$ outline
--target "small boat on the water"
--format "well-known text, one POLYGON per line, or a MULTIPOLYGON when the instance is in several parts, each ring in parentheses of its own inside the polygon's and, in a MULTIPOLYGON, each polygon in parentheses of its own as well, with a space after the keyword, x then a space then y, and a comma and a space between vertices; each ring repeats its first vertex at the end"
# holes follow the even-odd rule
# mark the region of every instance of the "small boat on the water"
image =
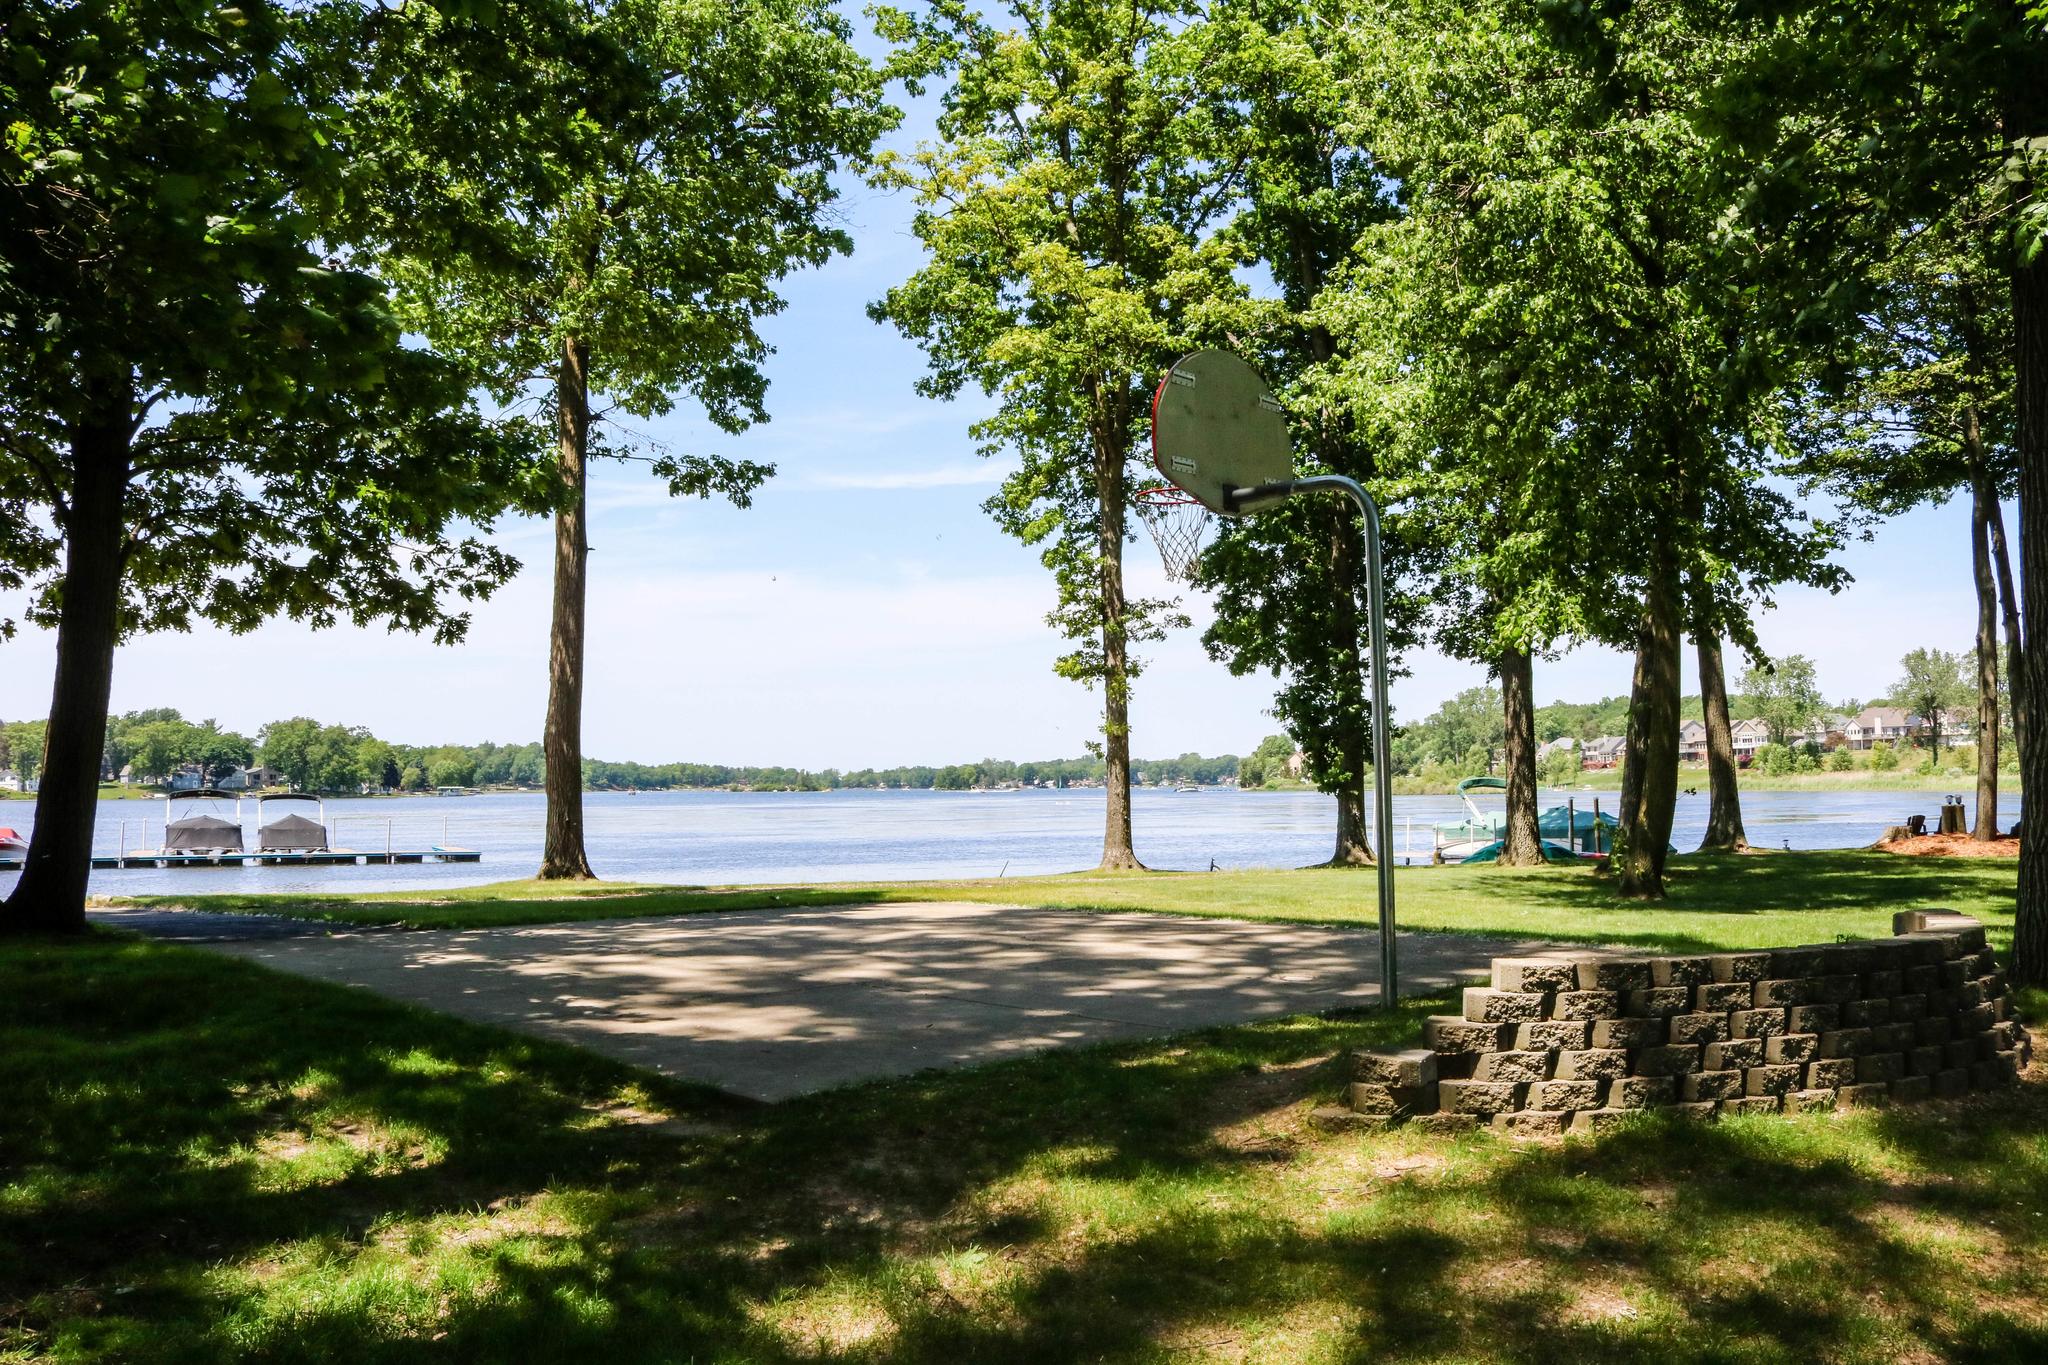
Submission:
POLYGON ((325 852, 330 847, 322 797, 308 793, 272 793, 257 798, 258 852, 325 852), (265 805, 273 802, 309 802, 315 804, 317 819, 309 819, 299 814, 286 814, 268 823, 264 822, 265 805))
POLYGON ((12 862, 25 859, 28 848, 28 840, 11 827, 0 827, 0 860, 12 862))
POLYGON ((1198 785, 1191 783, 1183 783, 1175 787, 1174 790, 1177 794, 1183 794, 1198 793, 1201 789, 1198 785))
POLYGON ((165 853, 195 855, 242 852, 243 844, 239 794, 211 788, 200 788, 168 794, 165 798, 166 805, 163 847, 165 853), (235 816, 233 822, 217 816, 210 810, 183 816, 173 816, 178 803, 196 801, 218 802, 231 800, 234 804, 235 816))
MULTIPOLYGON (((1446 863, 1484 863, 1499 859, 1507 821, 1504 811, 1481 810, 1470 796, 1473 791, 1505 791, 1506 779, 1490 776, 1465 778, 1458 783, 1457 794, 1467 809, 1466 819, 1439 823, 1435 828, 1435 858, 1446 863)), ((1577 808, 1576 803, 1549 807, 1538 814, 1538 830, 1546 860, 1557 861, 1605 857, 1612 849, 1619 821, 1610 813, 1577 808)))
POLYGON ((1482 849, 1498 843, 1504 830, 1505 816, 1504 811, 1481 811, 1471 796, 1472 791, 1505 791, 1505 779, 1488 776, 1463 778, 1457 785, 1456 794, 1468 812, 1465 819, 1441 822, 1434 827, 1435 839, 1434 857, 1443 862, 1464 862, 1482 849))

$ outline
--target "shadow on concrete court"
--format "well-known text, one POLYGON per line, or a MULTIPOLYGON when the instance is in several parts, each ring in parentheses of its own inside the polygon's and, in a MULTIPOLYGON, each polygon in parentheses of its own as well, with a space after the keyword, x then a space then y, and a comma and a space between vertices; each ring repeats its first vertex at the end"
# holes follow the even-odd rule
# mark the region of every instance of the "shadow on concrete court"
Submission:
MULTIPOLYGON (((769 1102, 868 1079, 981 1063, 1054 1047, 1143 1036, 1375 1003, 1379 939, 1375 932, 1290 924, 947 903, 769 910, 463 931, 354 931, 237 916, 159 914, 148 924, 114 912, 95 919, 185 941, 322 981, 354 985, 447 1013, 567 1042, 668 1075, 769 1102)), ((1534 945, 1446 934, 1400 936, 1403 994, 1429 993, 1485 973, 1488 959, 1534 945)))

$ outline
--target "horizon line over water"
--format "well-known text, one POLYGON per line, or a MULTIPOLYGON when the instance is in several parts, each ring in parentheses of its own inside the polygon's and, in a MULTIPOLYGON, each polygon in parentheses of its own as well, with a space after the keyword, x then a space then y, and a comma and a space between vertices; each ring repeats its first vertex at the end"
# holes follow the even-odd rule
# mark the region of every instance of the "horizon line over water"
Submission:
MULTIPOLYGON (((1071 789, 974 792, 842 790, 817 792, 592 792, 585 797, 588 850, 593 867, 605 880, 697 885, 988 878, 1089 870, 1099 861, 1105 791, 1071 789)), ((459 797, 338 798, 325 802, 330 841, 336 846, 381 851, 388 831, 395 848, 445 844, 481 851, 480 864, 95 870, 91 890, 98 895, 432 890, 529 877, 539 864, 545 805, 539 792, 459 797)), ((1334 842, 1335 799, 1315 792, 1245 792, 1219 787, 1188 794, 1147 787, 1133 791, 1133 836, 1140 859, 1156 871, 1301 867, 1327 860, 1334 842)), ((1933 817, 1947 793, 1936 791, 1745 792, 1742 811, 1749 839, 1762 848, 1864 848, 1915 811, 1933 817)), ((101 854, 154 846, 161 840, 163 801, 153 798, 100 802, 95 848, 101 854)), ((1434 823, 1463 818, 1456 796, 1395 796, 1395 856, 1427 863, 1434 823)), ((1682 853, 1697 847, 1709 805, 1705 793, 1678 798, 1672 841, 1682 853)), ((1545 790, 1544 806, 1573 800, 1611 812, 1617 793, 1545 790)), ((2020 793, 2002 793, 2002 824, 2019 820, 2020 793)), ((255 815, 244 803, 245 844, 254 847, 255 815)), ((33 805, 23 802, 25 819, 1 818, 27 834, 33 805)), ((0 872, 0 895, 18 874, 0 872)), ((232 818, 232 801, 213 813, 232 818)))

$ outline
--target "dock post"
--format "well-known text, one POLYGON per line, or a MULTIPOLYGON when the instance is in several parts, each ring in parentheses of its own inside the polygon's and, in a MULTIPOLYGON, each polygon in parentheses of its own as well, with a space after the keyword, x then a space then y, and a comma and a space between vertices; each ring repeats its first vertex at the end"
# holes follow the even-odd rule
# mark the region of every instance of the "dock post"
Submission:
POLYGON ((1600 802, 1597 796, 1593 800, 1593 851, 1597 856, 1601 851, 1601 838, 1602 832, 1600 820, 1600 802))
POLYGON ((386 825, 386 838, 385 861, 386 865, 390 865, 392 861, 392 821, 387 816, 386 825))
POLYGON ((1579 848, 1576 833, 1575 804, 1575 798, 1568 798, 1567 804, 1568 826, 1568 848, 1575 857, 1579 852, 1579 848))

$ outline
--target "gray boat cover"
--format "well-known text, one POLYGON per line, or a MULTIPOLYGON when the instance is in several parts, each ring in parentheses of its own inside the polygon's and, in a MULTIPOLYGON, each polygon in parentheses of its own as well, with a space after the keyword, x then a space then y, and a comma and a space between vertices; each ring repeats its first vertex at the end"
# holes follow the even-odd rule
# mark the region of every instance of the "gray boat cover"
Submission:
POLYGON ((167 851, 209 851, 226 850, 239 851, 243 848, 241 828, 238 823, 208 815, 196 815, 168 822, 164 832, 164 846, 167 851))
POLYGON ((328 845, 326 829, 320 823, 302 816, 287 815, 259 829, 259 850, 294 851, 318 851, 326 849, 328 845))

